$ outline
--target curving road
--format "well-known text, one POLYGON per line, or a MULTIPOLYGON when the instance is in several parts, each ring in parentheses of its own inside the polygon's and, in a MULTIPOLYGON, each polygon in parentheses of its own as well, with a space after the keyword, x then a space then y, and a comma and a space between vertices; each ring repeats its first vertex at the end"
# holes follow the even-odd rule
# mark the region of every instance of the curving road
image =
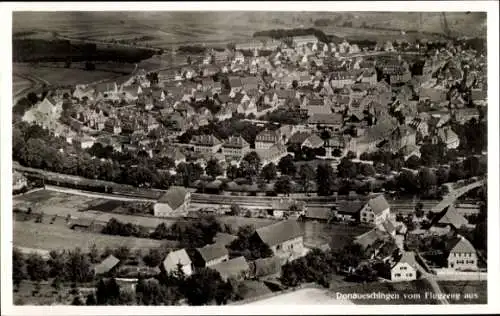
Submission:
POLYGON ((460 197, 471 190, 472 190, 481 186, 484 184, 484 180, 480 180, 462 187, 455 190, 449 193, 445 196, 441 202, 434 206, 431 210, 433 212, 439 212, 443 210, 447 207, 454 203, 456 199, 460 197))

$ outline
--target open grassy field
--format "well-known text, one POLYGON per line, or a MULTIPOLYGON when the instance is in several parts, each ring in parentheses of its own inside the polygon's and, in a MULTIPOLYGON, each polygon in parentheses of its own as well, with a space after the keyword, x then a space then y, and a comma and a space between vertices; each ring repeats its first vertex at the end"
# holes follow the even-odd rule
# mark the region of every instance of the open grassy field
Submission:
MULTIPOLYGON (((201 43, 209 44, 245 41, 252 37, 254 32, 268 29, 285 28, 313 27, 316 19, 329 19, 337 21, 334 26, 317 27, 327 33, 339 36, 359 36, 367 39, 384 40, 378 36, 395 36, 399 30, 420 30, 426 32, 443 33, 442 14, 430 12, 422 13, 420 22, 420 13, 416 12, 254 12, 198 12, 194 11, 174 12, 150 12, 43 12, 16 12, 13 17, 13 32, 36 31, 30 37, 56 32, 62 36, 73 38, 96 40, 122 40, 147 46, 169 48, 175 45, 201 43), (374 30, 368 28, 395 28, 397 32, 374 30), (346 22, 352 23, 352 30, 340 28, 346 22)), ((473 12, 469 14, 462 12, 447 12, 446 17, 449 29, 457 35, 482 36, 486 35, 486 15, 480 12, 473 12)))
POLYGON ((82 69, 76 68, 48 67, 44 67, 43 65, 35 66, 24 63, 13 63, 13 72, 29 76, 33 76, 41 79, 53 85, 66 85, 87 84, 102 80, 110 79, 118 76, 118 74, 108 71, 102 71, 98 70, 92 71, 87 71, 82 69))
POLYGON ((13 222, 13 230, 14 246, 38 249, 50 250, 73 249, 78 247, 85 251, 94 244, 100 249, 105 249, 106 247, 115 248, 122 246, 126 246, 132 249, 144 249, 161 247, 166 242, 149 239, 130 237, 113 236, 100 234, 81 232, 72 230, 68 227, 60 225, 49 224, 49 219, 43 223, 35 223, 31 221, 17 221, 13 222))
POLYGON ((14 95, 21 92, 22 91, 31 87, 33 83, 30 81, 20 76, 13 75, 13 93, 14 95))

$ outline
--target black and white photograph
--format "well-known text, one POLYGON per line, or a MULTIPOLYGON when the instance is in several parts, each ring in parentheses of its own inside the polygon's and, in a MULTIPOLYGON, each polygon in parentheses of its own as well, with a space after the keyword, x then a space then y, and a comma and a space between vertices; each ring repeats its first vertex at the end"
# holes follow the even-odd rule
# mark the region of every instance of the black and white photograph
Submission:
POLYGON ((390 10, 391 4, 367 11, 353 3, 346 12, 341 2, 323 11, 303 2, 303 10, 288 10, 284 2, 268 12, 262 2, 241 11, 235 3, 216 11, 210 4, 178 3, 174 10, 112 6, 112 10, 59 8, 11 9, 8 99, 2 94, 3 129, 12 131, 2 140, 2 181, 2 222, 8 221, 10 231, 1 230, 9 248, 2 247, 2 290, 7 286, 13 307, 38 306, 68 307, 67 311, 83 310, 89 306, 222 306, 250 311, 255 307, 288 306, 292 313, 296 305, 342 305, 345 311, 360 305, 491 305, 496 299, 489 289, 498 279, 498 241, 488 239, 490 233, 498 234, 498 182, 491 183, 488 176, 498 179, 498 68, 492 84, 489 60, 498 58, 498 37, 488 37, 490 18, 498 24, 498 3, 462 7, 449 4, 449 10, 390 10))

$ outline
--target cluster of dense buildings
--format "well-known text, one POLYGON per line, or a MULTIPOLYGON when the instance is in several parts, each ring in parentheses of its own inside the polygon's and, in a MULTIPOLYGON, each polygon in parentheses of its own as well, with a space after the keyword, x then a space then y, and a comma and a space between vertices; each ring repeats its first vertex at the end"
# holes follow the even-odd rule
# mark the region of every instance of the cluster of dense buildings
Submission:
MULTIPOLYGON (((304 147, 325 149, 325 159, 341 157, 351 150, 357 155, 382 149, 402 153, 406 159, 414 155, 419 156, 419 147, 425 137, 430 137, 434 143, 444 143, 447 148, 456 148, 459 144, 458 136, 449 126, 450 122, 464 123, 473 118, 479 119, 479 107, 486 105, 484 58, 471 58, 472 52, 453 47, 433 51, 426 57, 413 62, 395 53, 376 57, 364 56, 356 46, 345 41, 341 43, 322 43, 314 36, 296 36, 289 41, 259 40, 238 44, 235 50, 209 51, 200 63, 187 66, 177 70, 161 70, 155 80, 143 71, 138 71, 126 82, 103 83, 91 86, 78 85, 72 90, 58 90, 24 114, 23 120, 37 123, 83 148, 88 148, 97 143, 112 147, 118 151, 145 151, 151 156, 174 152, 176 164, 186 159, 186 148, 200 155, 206 160, 214 158, 223 163, 238 163, 245 154, 253 150, 257 152, 264 164, 278 161, 287 154, 287 146, 293 143, 304 147), (175 138, 190 129, 195 130, 212 122, 230 119, 235 115, 264 119, 267 114, 278 110, 296 113, 304 119, 301 124, 290 126, 283 125, 274 130, 265 130, 257 135, 254 144, 238 135, 232 135, 227 139, 219 139, 213 135, 198 135, 187 144, 178 144, 175 138), (462 81, 471 89, 471 103, 466 104, 462 95, 451 88, 462 81), (71 115, 64 125, 59 122, 64 102, 71 102, 71 115), (325 130, 330 131, 331 139, 322 139, 318 136, 325 130), (161 131, 161 140, 150 137, 155 130, 161 131), (467 67, 462 67, 461 62, 468 62, 467 67)), ((389 53, 393 51, 392 45, 385 43, 378 48, 389 53)))

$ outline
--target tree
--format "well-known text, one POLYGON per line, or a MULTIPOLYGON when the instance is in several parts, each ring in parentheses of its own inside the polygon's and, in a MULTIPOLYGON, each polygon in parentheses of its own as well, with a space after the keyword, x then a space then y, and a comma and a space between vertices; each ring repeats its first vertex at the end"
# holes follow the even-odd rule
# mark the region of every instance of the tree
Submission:
POLYGON ((309 189, 310 187, 311 181, 313 181, 315 177, 315 172, 313 168, 308 164, 303 164, 299 169, 299 176, 302 187, 306 194, 309 193, 309 189))
POLYGON ((159 249, 155 248, 151 248, 148 253, 143 259, 145 264, 150 267, 154 267, 158 266, 161 262, 163 258, 162 254, 159 249))
POLYGON ((340 163, 337 167, 337 169, 339 177, 344 178, 354 178, 357 174, 357 168, 355 164, 349 158, 345 157, 343 158, 342 158, 340 163))
POLYGON ((231 213, 229 214, 235 216, 240 216, 241 212, 241 207, 237 204, 232 204, 230 208, 231 213))
POLYGON ((205 170, 207 174, 213 178, 215 178, 218 176, 223 174, 223 170, 221 166, 218 161, 214 159, 210 159, 207 163, 205 170))
POLYGON ((80 296, 78 295, 76 295, 73 299, 72 303, 71 304, 71 305, 75 305, 79 306, 84 305, 84 304, 80 296))
POLYGON ((26 270, 26 265, 23 253, 17 248, 13 248, 12 267, 12 275, 13 283, 15 287, 18 287, 24 279, 26 279, 27 275, 26 270))
POLYGON ((89 256, 90 262, 94 264, 99 262, 100 256, 99 251, 95 243, 93 243, 90 248, 89 251, 89 256))
POLYGON ((373 166, 373 165, 366 163, 362 163, 360 167, 360 173, 365 176, 374 176, 376 172, 373 166))
POLYGON ((67 258, 65 268, 68 274, 69 279, 73 282, 85 282, 90 281, 93 277, 92 268, 91 270, 91 265, 87 256, 82 252, 81 252, 80 248, 76 248, 75 250, 71 251, 67 254, 67 258))
POLYGON ((97 301, 94 294, 92 293, 91 293, 87 295, 86 300, 86 305, 91 306, 93 306, 97 304, 97 301))
POLYGON ((39 101, 37 94, 33 92, 29 92, 31 93, 28 93, 27 98, 26 96, 27 100, 31 103, 30 104, 34 105, 35 104, 39 101))
POLYGON ((418 192, 418 180, 416 176, 410 171, 402 171, 397 178, 397 185, 401 188, 405 190, 406 192, 414 194, 418 192))
POLYGON ((436 176, 433 171, 428 168, 423 168, 419 171, 418 175, 418 179, 420 187, 420 191, 421 190, 427 194, 437 185, 437 181, 436 176))
POLYGON ((98 282, 97 286, 96 295, 97 305, 118 305, 120 296, 120 287, 114 278, 112 278, 107 280, 101 279, 98 282))
POLYGON ((287 195, 289 195, 292 191, 293 189, 291 179, 290 177, 285 175, 286 176, 281 176, 275 183, 274 189, 277 194, 281 193, 287 195))
POLYGON ((234 165, 229 165, 226 170, 226 174, 229 179, 234 179, 238 177, 238 167, 234 165))
POLYGON ((162 305, 164 299, 161 287, 159 282, 155 279, 150 279, 146 280, 140 279, 136 286, 136 299, 138 304, 145 305, 162 305))
POLYGON ((297 89, 298 87, 298 81, 297 80, 293 80, 292 83, 292 85, 293 89, 297 89))
POLYGON ((49 275, 49 268, 46 262, 40 255, 35 253, 31 253, 26 260, 26 267, 27 273, 32 281, 48 280, 49 275))
POLYGON ((130 248, 126 246, 120 246, 119 249, 118 247, 114 253, 114 255, 120 260, 126 260, 129 258, 131 251, 130 253, 130 248))
POLYGON ((277 170, 276 166, 273 162, 269 163, 263 167, 261 173, 261 177, 264 178, 269 184, 269 181, 273 180, 276 178, 277 170))
POLYGON ((220 274, 216 271, 209 268, 202 268, 187 278, 181 289, 190 305, 205 305, 213 302, 216 298, 217 293, 220 288, 225 285, 221 278, 220 274))
POLYGON ((317 192, 318 195, 323 196, 327 196, 332 194, 334 188, 335 182, 335 177, 333 169, 330 165, 326 164, 318 164, 316 172, 317 192))
POLYGON ((278 168, 283 175, 295 176, 296 170, 296 166, 295 166, 293 157, 291 155, 287 155, 280 160, 278 164, 278 168))
POLYGON ((53 278, 57 278, 61 280, 65 279, 67 275, 66 270, 66 257, 64 252, 60 252, 53 250, 49 253, 50 257, 48 261, 49 269, 49 276, 53 278))
POLYGON ((423 206, 422 202, 418 202, 416 206, 415 204, 415 216, 418 218, 422 218, 424 215, 424 204, 423 206))
POLYGON ((261 162, 260 158, 256 152, 252 151, 244 156, 242 160, 243 161, 248 163, 248 167, 245 171, 246 174, 252 178, 256 177, 258 174, 261 167, 261 162))
POLYGON ((331 138, 331 132, 330 134, 329 130, 326 129, 322 130, 322 131, 320 135, 321 139, 323 139, 325 141, 331 138))

